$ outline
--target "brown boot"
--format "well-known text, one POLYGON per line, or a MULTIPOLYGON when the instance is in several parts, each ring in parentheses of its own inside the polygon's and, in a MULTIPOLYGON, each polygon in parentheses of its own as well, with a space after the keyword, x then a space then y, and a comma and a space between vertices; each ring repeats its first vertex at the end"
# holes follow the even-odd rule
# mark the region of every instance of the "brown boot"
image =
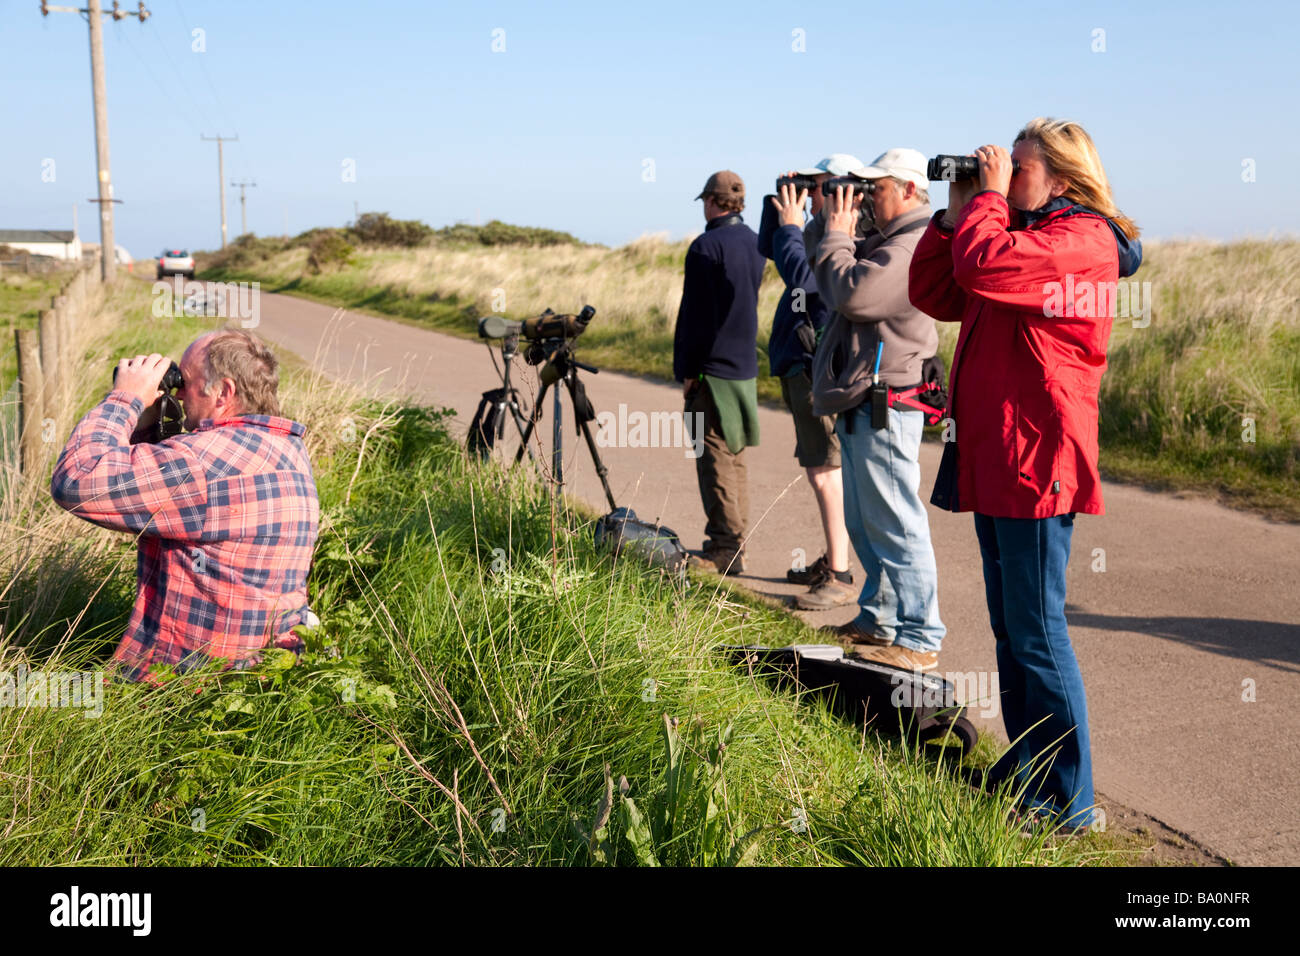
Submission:
POLYGON ((851 603, 856 599, 859 589, 853 586, 851 576, 849 582, 842 582, 832 572, 824 577, 807 592, 796 597, 795 604, 800 609, 810 611, 825 610, 851 603))
POLYGON ((824 627, 819 630, 834 638, 851 650, 864 646, 886 646, 892 644, 892 639, 860 628, 856 623, 852 621, 842 625, 824 627))
POLYGON ((790 569, 786 573, 786 578, 789 583, 803 585, 807 587, 815 587, 829 571, 829 567, 826 556, 822 555, 812 564, 801 570, 790 569))
POLYGON ((883 647, 859 647, 856 651, 857 658, 907 670, 926 672, 936 669, 938 665, 938 652, 920 652, 897 644, 883 647))
POLYGON ((688 558, 688 566, 696 569, 712 571, 722 575, 733 575, 745 571, 744 555, 743 551, 719 549, 703 549, 699 555, 692 554, 688 558))

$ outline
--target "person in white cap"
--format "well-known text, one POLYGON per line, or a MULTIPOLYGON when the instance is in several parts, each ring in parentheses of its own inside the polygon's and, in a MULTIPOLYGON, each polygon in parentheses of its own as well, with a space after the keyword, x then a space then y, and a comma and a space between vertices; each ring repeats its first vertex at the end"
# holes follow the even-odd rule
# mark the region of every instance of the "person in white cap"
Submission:
POLYGON ((925 413, 905 406, 882 406, 874 428, 871 403, 879 354, 878 382, 898 390, 918 386, 925 378, 922 368, 937 352, 938 338, 933 319, 912 305, 907 291, 911 258, 930 216, 925 156, 913 149, 891 149, 851 175, 870 183, 875 228, 865 239, 854 241, 861 195, 840 187, 827 201, 826 231, 812 255, 819 291, 835 310, 815 356, 813 376, 813 412, 837 415, 836 430, 841 443, 846 523, 864 574, 857 619, 833 630, 863 658, 918 671, 934 670, 945 631, 938 612, 937 571, 925 507, 920 497, 919 452, 925 413))
POLYGON ((863 165, 855 156, 835 152, 813 165, 785 174, 813 178, 811 216, 805 225, 805 205, 810 193, 784 184, 777 195, 765 196, 758 239, 759 252, 773 261, 786 287, 774 315, 768 349, 770 374, 780 379, 783 398, 794 420, 796 442, 793 454, 805 471, 817 501, 825 542, 825 552, 809 565, 800 562, 786 573, 787 581, 809 587, 807 592, 796 597, 795 605, 804 610, 824 610, 851 602, 857 594, 850 571, 850 540, 845 526, 839 445, 832 416, 813 415, 811 395, 811 368, 817 340, 830 317, 830 309, 819 294, 805 245, 805 232, 816 228, 819 235, 821 223, 814 224, 823 209, 822 183, 832 177, 843 176, 863 165))

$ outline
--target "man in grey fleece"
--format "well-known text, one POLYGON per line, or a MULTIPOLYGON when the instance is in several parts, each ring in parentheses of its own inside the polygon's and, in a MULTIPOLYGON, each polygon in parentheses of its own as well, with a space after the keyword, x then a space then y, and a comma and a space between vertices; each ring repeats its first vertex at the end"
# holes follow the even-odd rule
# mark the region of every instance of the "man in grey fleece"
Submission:
POLYGON ((925 507, 920 497, 919 451, 925 413, 904 407, 889 407, 886 427, 873 428, 868 391, 881 342, 880 381, 898 390, 922 383, 922 363, 936 354, 939 341, 933 319, 912 306, 907 292, 910 261, 930 216, 925 157, 914 149, 892 149, 852 175, 871 182, 875 229, 862 239, 854 239, 860 197, 850 198, 842 187, 827 203, 823 234, 806 236, 819 290, 835 311, 815 355, 813 373, 813 413, 837 415, 836 430, 841 446, 846 523, 865 576, 856 620, 833 630, 852 644, 861 658, 919 671, 934 670, 945 630, 938 613, 937 572, 925 507))

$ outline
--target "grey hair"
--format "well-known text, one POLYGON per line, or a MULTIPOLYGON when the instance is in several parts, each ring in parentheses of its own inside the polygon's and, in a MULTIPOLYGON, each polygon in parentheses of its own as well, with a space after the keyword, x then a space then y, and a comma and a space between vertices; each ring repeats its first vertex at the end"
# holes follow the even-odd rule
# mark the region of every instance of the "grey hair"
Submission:
MULTIPOLYGON (((912 182, 916 190, 915 196, 923 205, 930 205, 930 198, 927 189, 912 182)), ((884 177, 893 181, 902 190, 911 181, 901 179, 897 177, 884 177)))

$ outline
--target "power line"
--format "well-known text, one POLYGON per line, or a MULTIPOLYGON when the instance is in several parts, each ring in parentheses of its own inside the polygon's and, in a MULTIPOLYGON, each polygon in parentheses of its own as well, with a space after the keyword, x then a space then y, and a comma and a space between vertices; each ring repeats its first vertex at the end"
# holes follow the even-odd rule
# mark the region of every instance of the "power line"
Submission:
MULTIPOLYGON (((164 98, 164 104, 170 96, 165 86, 154 73, 147 60, 138 50, 125 34, 114 31, 115 39, 122 41, 143 66, 146 73, 164 98)), ((187 131, 178 125, 173 111, 164 107, 163 111, 176 132, 188 133, 192 134, 192 130, 187 131)))
MULTIPOLYGON (((197 59, 200 71, 218 109, 227 126, 233 128, 237 125, 232 120, 232 115, 227 109, 213 82, 204 62, 205 54, 197 59)), ((190 20, 180 0, 175 0, 177 9, 183 20, 190 20)), ((240 150, 243 156, 243 149, 241 145, 240 150)))
MULTIPOLYGON (((228 111, 207 70, 205 60, 200 56, 199 67, 204 76, 204 80, 212 96, 216 108, 221 114, 229 128, 234 128, 238 125, 233 122, 232 114, 228 111)), ((256 169, 251 161, 244 141, 238 141, 237 150, 243 165, 243 174, 250 178, 256 178, 256 169)), ((167 13, 176 20, 182 32, 186 32, 189 19, 181 0, 175 0, 175 9, 167 13)))
POLYGON ((178 80, 185 94, 187 103, 193 103, 201 115, 205 127, 211 127, 216 125, 211 120, 200 100, 195 96, 185 80, 183 74, 171 56, 159 33, 159 28, 155 27, 148 32, 153 35, 171 70, 178 80))

